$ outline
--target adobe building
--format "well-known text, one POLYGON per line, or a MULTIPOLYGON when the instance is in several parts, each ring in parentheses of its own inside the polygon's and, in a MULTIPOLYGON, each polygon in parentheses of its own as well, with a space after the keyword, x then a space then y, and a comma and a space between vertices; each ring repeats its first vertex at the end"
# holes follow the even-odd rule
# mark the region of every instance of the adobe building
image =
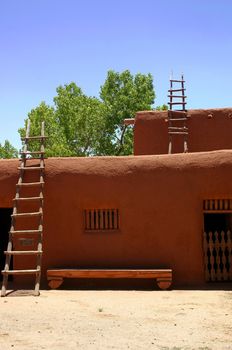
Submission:
MULTIPOLYGON (((183 139, 177 135, 173 140, 173 153, 168 155, 168 111, 159 112, 153 111, 137 113, 134 121, 134 156, 122 157, 63 158, 50 158, 45 161, 43 257, 42 270, 42 286, 47 287, 46 271, 51 268, 148 269, 173 269, 173 287, 212 287, 232 280, 231 222, 232 203, 232 108, 225 109, 195 110, 188 110, 188 153, 183 153, 183 139)), ((18 160, 0 160, 0 202, 1 270, 4 266, 3 252, 6 248, 12 210, 12 199, 15 195, 15 185, 18 180, 18 160)), ((14 269, 24 268, 24 264, 34 261, 32 257, 20 258, 14 255, 12 264, 14 269)), ((18 238, 15 245, 20 249, 33 247, 33 236, 28 235, 26 240, 18 238)), ((14 281, 20 285, 31 283, 31 276, 23 278, 15 275, 14 281)), ((66 283, 78 288, 83 281, 71 280, 66 283)), ((151 281, 141 280, 140 285, 155 287, 151 281)), ((117 280, 115 285, 122 286, 124 281, 117 280)), ((112 286, 113 282, 104 280, 105 285, 112 286)), ((127 285, 135 286, 135 281, 127 281, 127 285)), ((27 203, 21 210, 25 212, 27 203)))

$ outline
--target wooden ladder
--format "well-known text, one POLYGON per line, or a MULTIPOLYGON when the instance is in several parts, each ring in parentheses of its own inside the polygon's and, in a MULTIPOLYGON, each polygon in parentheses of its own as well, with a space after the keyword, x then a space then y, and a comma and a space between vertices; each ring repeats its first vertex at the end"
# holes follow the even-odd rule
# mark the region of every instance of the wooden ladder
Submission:
POLYGON ((170 154, 172 153, 173 137, 176 136, 183 136, 184 149, 184 153, 188 153, 188 136, 187 119, 186 100, 184 83, 185 83, 183 75, 182 75, 180 80, 170 79, 170 89, 168 90, 169 94, 169 99, 168 106, 169 104, 168 117, 168 128, 169 140, 168 153, 170 154), (180 109, 173 110, 174 106, 180 106, 180 109), (173 84, 180 84, 180 87, 176 88, 173 84))
POLYGON ((44 145, 46 137, 44 134, 44 121, 41 125, 41 136, 30 136, 30 120, 27 121, 26 136, 22 139, 24 143, 23 150, 20 154, 21 154, 18 183, 16 185, 16 194, 13 200, 13 212, 11 220, 11 227, 9 233, 9 237, 7 249, 4 253, 6 256, 5 267, 2 272, 3 276, 3 280, 1 294, 2 297, 6 295, 8 280, 9 275, 35 275, 35 280, 34 295, 38 296, 39 292, 41 275, 42 249, 43 223, 43 203, 44 173, 45 163, 44 161, 45 149, 44 145), (30 255, 36 257, 36 267, 33 269, 19 269, 15 270, 10 268, 11 257, 14 256, 20 257, 30 255), (34 242, 33 250, 27 250, 27 245, 21 250, 14 250, 15 243, 20 242, 34 242), (37 141, 41 147, 39 151, 28 151, 28 144, 32 141, 37 141), (26 206, 28 212, 22 212, 21 206, 26 206), (26 222, 25 218, 30 218, 30 224, 26 222), (28 237, 33 237, 33 239, 28 240, 28 237), (16 227, 21 224, 20 229, 16 227), (33 175, 34 180, 30 181, 33 175), (37 242, 37 249, 34 248, 37 242), (33 224, 33 227, 27 227, 33 224), (39 160, 39 164, 35 160, 39 160), (29 195, 25 194, 29 191, 29 195), (24 221, 22 222, 22 217, 24 221))

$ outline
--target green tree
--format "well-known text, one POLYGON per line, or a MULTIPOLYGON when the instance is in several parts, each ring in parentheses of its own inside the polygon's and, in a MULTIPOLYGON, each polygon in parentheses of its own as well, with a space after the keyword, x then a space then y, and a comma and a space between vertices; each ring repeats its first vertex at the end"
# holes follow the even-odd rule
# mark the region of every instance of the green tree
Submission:
POLYGON ((89 97, 83 94, 82 90, 74 83, 57 87, 57 95, 54 99, 57 121, 63 131, 69 149, 72 155, 83 156, 87 156, 101 154, 102 144, 104 138, 106 109, 104 103, 94 97, 89 97))
POLYGON ((156 107, 155 110, 160 111, 164 111, 168 110, 168 106, 166 104, 162 104, 164 105, 158 106, 156 107))
POLYGON ((131 154, 133 150, 133 133, 130 127, 124 125, 124 119, 134 117, 137 111, 147 110, 151 110, 154 102, 155 96, 153 85, 153 79, 151 74, 145 75, 139 73, 133 76, 128 69, 120 73, 110 70, 107 75, 107 78, 100 91, 100 96, 107 109, 106 120, 106 136, 109 138, 108 143, 112 146, 105 152, 109 151, 109 154, 120 155, 131 154))
POLYGON ((5 140, 4 144, 2 146, 0 143, 0 158, 5 158, 9 159, 12 158, 16 158, 18 157, 18 153, 17 149, 14 148, 8 140, 5 140))
MULTIPOLYGON (((49 138, 46 145, 47 156, 81 156, 104 155, 122 155, 131 154, 133 150, 133 132, 132 128, 124 125, 124 118, 133 118, 137 111, 144 110, 150 110, 154 101, 155 95, 153 87, 153 80, 150 74, 146 75, 138 74, 134 76, 127 70, 121 73, 109 71, 105 82, 101 88, 100 94, 100 98, 86 96, 82 91, 74 82, 57 88, 57 94, 54 98, 54 107, 48 106, 43 102, 27 115, 31 122, 31 135, 40 135, 41 122, 45 120, 45 126, 46 134, 49 138)), ((25 136, 25 129, 18 129, 21 136, 25 136)), ((35 144, 34 149, 38 149, 39 145, 35 144)))
MULTIPOLYGON (((45 127, 46 135, 50 137, 46 140, 46 154, 49 156, 86 156, 100 154, 104 137, 105 123, 105 107, 103 103, 94 97, 88 97, 84 95, 79 87, 74 83, 57 87, 57 95, 54 99, 55 106, 51 107, 42 102, 38 107, 34 109, 28 114, 31 124, 30 131, 30 135, 40 135, 41 122, 45 120, 45 127)), ((25 127, 18 130, 21 136, 25 136, 26 120, 25 121, 25 127)), ((36 150, 40 146, 35 141, 32 145, 31 150, 36 150)))
MULTIPOLYGON (((39 106, 34 109, 28 114, 28 118, 30 121, 30 136, 40 135, 41 131, 41 125, 42 121, 45 121, 45 134, 50 137, 46 141, 46 152, 47 156, 68 156, 72 155, 66 142, 62 128, 59 124, 56 115, 54 108, 49 106, 42 102, 39 106)), ((30 150, 38 150, 40 145, 36 142, 30 143, 30 150)), ((27 120, 25 120, 25 127, 20 129, 19 128, 19 132, 21 137, 25 136, 25 132, 27 120)))

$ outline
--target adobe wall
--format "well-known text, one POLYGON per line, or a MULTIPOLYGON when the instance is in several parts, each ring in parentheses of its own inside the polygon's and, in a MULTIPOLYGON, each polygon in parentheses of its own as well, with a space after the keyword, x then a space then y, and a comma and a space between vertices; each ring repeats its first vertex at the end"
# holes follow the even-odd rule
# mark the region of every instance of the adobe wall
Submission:
MULTIPOLYGON (((112 267, 172 268, 174 275, 174 287, 204 284, 204 275, 202 241, 203 216, 202 209, 202 200, 209 198, 232 198, 232 151, 218 151, 209 153, 127 157, 78 158, 51 158, 46 161, 46 175, 44 217, 43 271, 42 278, 46 286, 46 269, 53 267, 112 267), (97 232, 88 233, 84 232, 83 210, 95 208, 118 208, 120 213, 120 230, 116 232, 97 232)), ((0 207, 11 207, 15 191, 15 184, 17 180, 17 169, 18 161, 12 160, 0 160, 0 207)), ((14 263, 16 268, 22 267, 15 258, 14 263)))
MULTIPOLYGON (((189 110, 187 125, 189 130, 188 143, 189 152, 196 152, 209 151, 223 149, 232 149, 232 108, 206 109, 189 110)), ((134 154, 137 155, 160 154, 168 154, 168 124, 167 120, 168 116, 168 111, 146 111, 136 113, 134 132, 134 154)), ((183 152, 183 136, 175 135, 173 138, 173 153, 179 153, 183 152)), ((182 126, 176 123, 174 126, 182 126)))

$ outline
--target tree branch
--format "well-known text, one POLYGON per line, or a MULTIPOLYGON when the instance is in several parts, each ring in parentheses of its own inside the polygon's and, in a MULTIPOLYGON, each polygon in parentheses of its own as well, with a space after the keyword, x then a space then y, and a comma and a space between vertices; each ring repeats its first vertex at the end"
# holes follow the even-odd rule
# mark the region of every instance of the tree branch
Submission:
POLYGON ((120 136, 119 143, 120 145, 118 151, 117 150, 117 155, 119 155, 123 148, 124 138, 125 133, 128 126, 129 125, 124 125, 122 129, 121 138, 120 136))

